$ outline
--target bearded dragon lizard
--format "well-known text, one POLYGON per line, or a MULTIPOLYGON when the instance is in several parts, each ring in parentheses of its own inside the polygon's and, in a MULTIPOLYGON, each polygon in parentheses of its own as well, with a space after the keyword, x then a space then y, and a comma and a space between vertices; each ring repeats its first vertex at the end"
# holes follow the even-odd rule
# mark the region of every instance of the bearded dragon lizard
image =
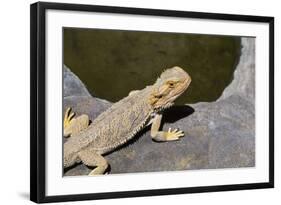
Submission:
POLYGON ((72 136, 64 144, 64 169, 77 163, 81 162, 90 167, 95 167, 88 175, 104 174, 108 167, 108 163, 103 155, 113 151, 120 146, 126 143, 131 139, 142 129, 146 126, 151 125, 151 136, 154 141, 172 141, 177 140, 184 135, 183 131, 176 129, 172 131, 170 127, 167 131, 159 131, 162 117, 162 111, 167 108, 173 105, 176 98, 180 96, 189 86, 191 82, 191 77, 181 68, 176 66, 172 68, 165 70, 156 81, 153 85, 148 86, 141 90, 137 90, 130 92, 128 96, 113 104, 112 106, 102 113, 89 125, 89 119, 87 115, 82 115, 76 118, 69 108, 66 110, 64 121, 64 137, 72 136))

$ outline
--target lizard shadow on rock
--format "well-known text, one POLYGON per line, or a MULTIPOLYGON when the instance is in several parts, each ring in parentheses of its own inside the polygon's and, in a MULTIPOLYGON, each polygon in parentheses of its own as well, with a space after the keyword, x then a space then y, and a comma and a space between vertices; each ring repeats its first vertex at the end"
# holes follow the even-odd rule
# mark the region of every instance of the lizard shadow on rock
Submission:
POLYGON ((67 167, 68 168, 63 168, 63 175, 65 175, 65 173, 74 168, 82 163, 81 161, 80 163, 76 163, 71 166, 67 167))
POLYGON ((186 105, 175 105, 177 106, 172 106, 172 107, 168 109, 163 112, 163 123, 167 122, 170 123, 174 123, 179 120, 188 116, 194 113, 195 110, 190 106, 186 105))

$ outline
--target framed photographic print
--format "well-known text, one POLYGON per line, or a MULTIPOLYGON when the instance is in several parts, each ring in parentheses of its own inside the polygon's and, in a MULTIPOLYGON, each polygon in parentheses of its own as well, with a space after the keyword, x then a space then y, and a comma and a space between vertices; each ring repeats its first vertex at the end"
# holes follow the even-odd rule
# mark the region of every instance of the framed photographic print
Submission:
POLYGON ((266 188, 274 187, 274 17, 223 14, 151 9, 39 2, 31 5, 31 153, 30 200, 40 203, 51 202, 176 194, 266 188))

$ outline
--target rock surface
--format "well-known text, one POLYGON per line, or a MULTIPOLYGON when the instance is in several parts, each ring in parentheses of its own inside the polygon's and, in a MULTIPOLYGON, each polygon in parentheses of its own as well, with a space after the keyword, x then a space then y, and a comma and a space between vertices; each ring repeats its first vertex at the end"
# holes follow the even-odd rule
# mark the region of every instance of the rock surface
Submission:
POLYGON ((90 97, 91 96, 85 86, 77 76, 73 73, 72 73, 68 67, 64 65, 63 71, 64 73, 64 77, 63 81, 64 85, 64 97, 73 96, 86 96, 90 97))
MULTIPOLYGON (((254 84, 254 61, 255 63, 254 49, 255 41, 251 38, 242 38, 242 50, 240 60, 235 72, 233 81, 224 91, 222 95, 217 101, 209 103, 202 102, 191 105, 175 106, 164 112, 164 124, 163 129, 166 130, 170 127, 175 128, 179 128, 185 132, 185 136, 178 141, 174 142, 170 142, 158 143, 151 140, 148 129, 143 130, 131 143, 106 156, 107 159, 111 166, 110 173, 125 173, 134 172, 157 171, 189 170, 196 169, 230 168, 247 167, 255 166, 255 108, 254 101, 255 95, 254 84)), ((71 82, 70 74, 67 74, 67 80, 64 85, 65 92, 64 107, 71 106, 78 115, 85 113, 92 119, 109 107, 111 103, 90 96, 82 83, 77 83, 78 78, 74 75, 74 87, 71 82), (86 94, 81 97, 81 93, 86 94)), ((73 168, 67 170, 64 175, 84 175, 89 173, 90 169, 83 164, 79 164, 73 168)))
POLYGON ((242 38, 241 42, 243 47, 242 50, 242 54, 240 57, 240 59, 236 69, 234 73, 234 79, 232 83, 225 89, 222 95, 219 99, 224 99, 230 96, 231 95, 235 94, 239 95, 254 104, 255 100, 255 39, 253 38, 242 38))

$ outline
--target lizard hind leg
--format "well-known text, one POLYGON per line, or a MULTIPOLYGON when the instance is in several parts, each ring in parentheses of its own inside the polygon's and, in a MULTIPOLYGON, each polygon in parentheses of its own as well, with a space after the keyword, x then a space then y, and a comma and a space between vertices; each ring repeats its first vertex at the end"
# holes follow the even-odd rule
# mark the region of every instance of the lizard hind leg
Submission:
POLYGON ((79 157, 81 160, 86 166, 95 167, 89 174, 89 176, 105 174, 106 171, 109 165, 105 158, 101 155, 97 153, 93 150, 87 149, 88 150, 84 150, 78 153, 79 157))

